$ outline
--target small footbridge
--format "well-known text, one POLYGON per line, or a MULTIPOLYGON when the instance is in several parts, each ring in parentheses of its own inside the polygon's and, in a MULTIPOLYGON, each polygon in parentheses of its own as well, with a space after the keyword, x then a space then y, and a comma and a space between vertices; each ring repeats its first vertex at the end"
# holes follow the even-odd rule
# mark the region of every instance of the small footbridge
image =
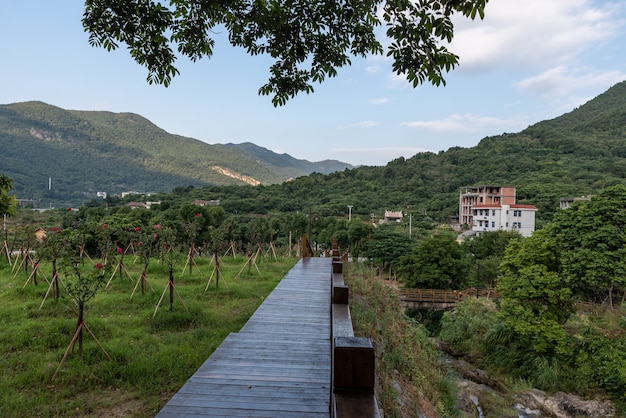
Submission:
POLYGON ((375 371, 375 353, 370 339, 354 337, 348 304, 348 289, 343 280, 343 265, 334 249, 332 258, 303 258, 291 269, 238 333, 232 332, 159 412, 157 418, 186 417, 255 417, 376 418, 380 417, 374 393, 375 371))
POLYGON ((423 309, 440 310, 451 309, 460 301, 470 298, 487 298, 494 299, 500 297, 494 289, 484 288, 476 288, 474 287, 463 290, 420 289, 399 289, 398 295, 404 307, 411 309, 423 309))

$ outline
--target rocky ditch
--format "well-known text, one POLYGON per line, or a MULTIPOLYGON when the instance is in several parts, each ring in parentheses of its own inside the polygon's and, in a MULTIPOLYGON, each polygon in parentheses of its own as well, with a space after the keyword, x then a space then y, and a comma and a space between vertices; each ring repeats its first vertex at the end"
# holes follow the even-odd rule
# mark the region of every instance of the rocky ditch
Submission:
MULTIPOLYGON (((560 392, 550 394, 537 389, 528 389, 515 395, 511 405, 512 413, 521 418, 611 418, 616 416, 616 411, 612 402, 605 399, 584 399, 577 395, 560 392)), ((457 384, 459 391, 459 409, 465 412, 470 416, 482 418, 490 415, 483 410, 484 406, 480 404, 480 399, 487 397, 503 397, 508 391, 498 380, 493 378, 485 371, 477 368, 465 361, 454 357, 454 353, 450 353, 445 344, 435 341, 437 347, 448 354, 448 361, 450 365, 458 374, 460 378, 457 384)))

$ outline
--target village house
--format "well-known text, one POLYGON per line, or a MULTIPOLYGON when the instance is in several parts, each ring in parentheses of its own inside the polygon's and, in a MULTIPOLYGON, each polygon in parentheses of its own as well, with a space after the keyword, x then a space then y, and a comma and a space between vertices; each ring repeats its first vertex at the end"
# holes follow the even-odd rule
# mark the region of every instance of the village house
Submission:
POLYGON ((517 231, 523 236, 528 237, 535 231, 535 213, 537 209, 534 205, 516 204, 516 187, 504 186, 477 186, 461 188, 459 206, 459 221, 461 225, 467 225, 476 235, 482 232, 505 231, 517 231))
POLYGON ((581 196, 579 197, 566 197, 560 198, 560 209, 567 209, 571 207, 574 202, 581 201, 590 201, 592 196, 581 196))
POLYGON ((200 206, 212 206, 221 204, 219 199, 215 200, 202 200, 198 199, 193 201, 194 204, 200 206))
POLYGON ((401 222, 403 218, 403 213, 400 211, 390 211, 386 210, 384 214, 383 222, 386 223, 397 222, 401 222))
POLYGON ((127 206, 134 210, 135 209, 147 209, 147 205, 146 204, 141 202, 132 201, 126 204, 126 206, 127 206))

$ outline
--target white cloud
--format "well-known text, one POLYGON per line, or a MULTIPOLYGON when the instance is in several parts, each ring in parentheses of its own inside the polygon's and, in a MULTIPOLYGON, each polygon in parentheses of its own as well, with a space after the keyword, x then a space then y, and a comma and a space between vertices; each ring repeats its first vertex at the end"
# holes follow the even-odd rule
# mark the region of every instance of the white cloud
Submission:
POLYGON ((401 125, 410 128, 419 128, 437 132, 480 132, 485 130, 489 130, 497 128, 507 128, 523 126, 524 122, 518 119, 505 119, 467 114, 462 115, 458 114, 453 114, 448 117, 443 119, 423 121, 410 121, 401 123, 401 125))
POLYGON ((624 7, 616 3, 601 4, 590 0, 516 0, 490 0, 486 5, 484 21, 470 21, 464 18, 455 19, 455 37, 450 47, 460 58, 460 71, 493 70, 499 68, 536 68, 548 65, 553 66, 574 60, 580 53, 597 44, 611 39, 622 22, 614 19, 616 8, 624 7))
MULTIPOLYGON (((599 87, 609 86, 618 83, 626 78, 626 74, 620 71, 615 70, 603 71, 591 71, 586 68, 570 68, 563 66, 557 66, 544 71, 534 76, 526 78, 516 83, 515 86, 522 93, 539 97, 545 100, 559 100, 573 94, 573 92, 584 92, 591 88, 595 90, 599 87)), ((571 98, 575 100, 575 96, 571 98)))

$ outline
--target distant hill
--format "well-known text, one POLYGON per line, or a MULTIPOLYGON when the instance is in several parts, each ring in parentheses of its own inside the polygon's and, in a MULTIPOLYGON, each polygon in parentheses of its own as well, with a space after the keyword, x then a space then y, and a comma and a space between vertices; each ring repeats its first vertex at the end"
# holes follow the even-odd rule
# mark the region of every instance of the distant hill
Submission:
POLYGON ((276 153, 250 143, 243 144, 213 145, 194 139, 168 133, 138 114, 66 110, 39 101, 0 105, 0 172, 13 179, 14 194, 23 199, 34 199, 46 206, 77 206, 95 197, 99 190, 114 195, 127 191, 150 192, 168 192, 178 187, 216 185, 273 184, 315 172, 326 174, 336 170, 352 168, 349 164, 336 161, 311 162, 276 153))
POLYGON ((296 159, 286 153, 278 154, 249 142, 237 144, 228 143, 224 146, 231 147, 239 150, 245 153, 256 157, 271 164, 276 167, 283 167, 286 173, 293 171, 292 177, 299 177, 299 172, 327 174, 334 172, 341 171, 347 168, 354 168, 348 164, 335 160, 325 160, 316 162, 312 162, 305 160, 296 159))

